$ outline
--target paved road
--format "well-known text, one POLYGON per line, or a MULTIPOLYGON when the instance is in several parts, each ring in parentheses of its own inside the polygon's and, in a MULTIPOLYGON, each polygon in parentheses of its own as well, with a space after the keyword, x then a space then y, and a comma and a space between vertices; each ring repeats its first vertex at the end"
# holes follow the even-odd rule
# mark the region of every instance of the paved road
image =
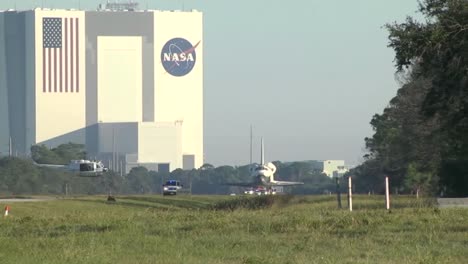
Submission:
POLYGON ((440 208, 461 207, 464 208, 468 208, 468 198, 437 198, 437 202, 438 202, 440 208))
MULTIPOLYGON (((448 208, 455 207, 468 208, 468 198, 437 198, 437 201, 440 208, 448 208)), ((38 202, 54 200, 57 198, 51 197, 39 197, 37 198, 25 198, 21 199, 21 198, 0 199, 0 203, 7 203, 26 202, 38 202)))
POLYGON ((0 199, 0 203, 8 203, 25 202, 38 202, 45 201, 54 200, 54 198, 23 198, 25 199, 17 198, 13 198, 9 199, 0 199))

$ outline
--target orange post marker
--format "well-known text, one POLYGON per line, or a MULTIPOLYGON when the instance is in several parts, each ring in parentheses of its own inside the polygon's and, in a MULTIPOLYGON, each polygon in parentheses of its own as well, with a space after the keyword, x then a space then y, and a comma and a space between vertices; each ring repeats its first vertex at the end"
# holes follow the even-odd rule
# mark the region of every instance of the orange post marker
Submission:
POLYGON ((8 216, 10 210, 10 206, 6 205, 5 208, 5 214, 4 215, 5 217, 8 216))

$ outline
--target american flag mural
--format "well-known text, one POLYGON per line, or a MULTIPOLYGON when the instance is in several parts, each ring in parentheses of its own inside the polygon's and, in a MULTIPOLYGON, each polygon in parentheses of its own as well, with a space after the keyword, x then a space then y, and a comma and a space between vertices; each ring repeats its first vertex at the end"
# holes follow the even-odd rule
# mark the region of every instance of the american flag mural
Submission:
POLYGON ((43 93, 52 93, 73 92, 78 93, 80 89, 79 80, 80 73, 79 68, 80 57, 79 56, 79 18, 74 18, 44 17, 42 22, 43 38, 43 93))

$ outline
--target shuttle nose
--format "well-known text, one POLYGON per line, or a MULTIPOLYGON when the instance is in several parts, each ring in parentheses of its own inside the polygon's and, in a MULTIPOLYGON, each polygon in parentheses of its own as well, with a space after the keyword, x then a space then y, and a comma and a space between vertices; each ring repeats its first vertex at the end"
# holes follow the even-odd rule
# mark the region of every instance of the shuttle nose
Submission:
POLYGON ((262 176, 261 179, 261 181, 265 184, 269 183, 270 181, 269 177, 265 176, 262 176))

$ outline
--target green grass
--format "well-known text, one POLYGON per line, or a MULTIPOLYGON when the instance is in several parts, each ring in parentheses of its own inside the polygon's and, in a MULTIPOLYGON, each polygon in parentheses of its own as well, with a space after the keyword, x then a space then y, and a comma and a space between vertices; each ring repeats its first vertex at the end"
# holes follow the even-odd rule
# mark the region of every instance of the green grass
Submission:
POLYGON ((468 209, 436 209, 431 200, 400 196, 393 198, 391 212, 384 210, 384 199, 380 196, 357 196, 353 198, 354 212, 337 208, 334 196, 279 196, 271 197, 183 196, 173 197, 151 196, 117 196, 117 203, 107 203, 104 196, 78 197, 41 202, 12 203, 9 217, 0 219, 0 263, 7 263, 465 263, 468 258, 468 209))

